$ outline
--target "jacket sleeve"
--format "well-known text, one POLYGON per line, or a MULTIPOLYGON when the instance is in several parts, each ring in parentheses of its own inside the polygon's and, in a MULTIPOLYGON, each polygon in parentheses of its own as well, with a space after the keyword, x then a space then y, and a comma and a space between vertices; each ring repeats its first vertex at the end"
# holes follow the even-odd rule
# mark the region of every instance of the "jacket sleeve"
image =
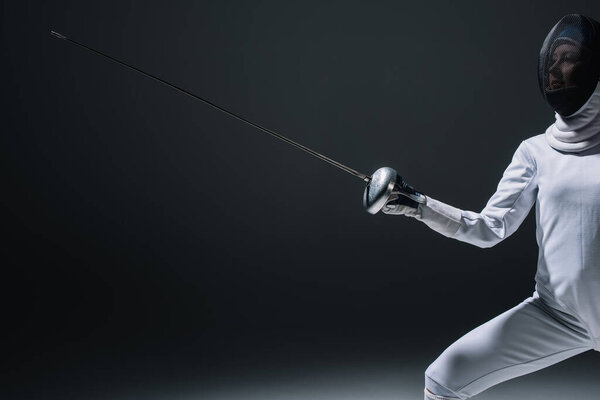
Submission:
POLYGON ((420 204, 418 211, 414 217, 425 223, 434 230, 446 236, 481 247, 492 247, 515 232, 527 215, 535 202, 537 197, 536 165, 527 148, 526 142, 522 142, 516 151, 510 164, 505 171, 496 191, 490 199, 484 209, 478 213, 470 211, 461 210, 428 197, 425 204, 420 204))

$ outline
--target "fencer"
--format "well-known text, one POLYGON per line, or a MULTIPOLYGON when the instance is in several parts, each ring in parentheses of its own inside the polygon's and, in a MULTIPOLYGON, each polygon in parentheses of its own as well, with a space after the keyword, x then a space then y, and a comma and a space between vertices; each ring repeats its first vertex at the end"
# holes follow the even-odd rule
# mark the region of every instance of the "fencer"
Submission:
POLYGON ((538 76, 541 91, 546 101, 555 110, 555 121, 544 133, 525 140, 519 145, 495 192, 481 212, 461 210, 424 195, 424 204, 408 198, 416 192, 399 177, 396 191, 382 209, 383 213, 402 215, 419 220, 443 235, 481 247, 491 247, 514 233, 535 204, 537 242, 539 250, 535 290, 532 296, 516 306, 466 334, 451 345, 425 371, 425 400, 467 399, 498 383, 541 369, 588 350, 600 351, 600 145, 600 24, 587 16, 572 14, 564 17, 550 30, 540 50, 538 76))
POLYGON ((371 178, 269 129, 263 127, 167 81, 51 30, 53 37, 75 44, 173 88, 339 168, 367 182, 363 200, 368 212, 402 215, 418 219, 442 235, 482 247, 490 247, 513 234, 536 203, 536 235, 539 251, 535 290, 532 297, 465 335, 449 347, 430 365, 425 374, 425 400, 467 399, 498 383, 535 371, 590 349, 600 350, 600 173, 600 76, 600 23, 588 17, 572 14, 564 17, 551 29, 542 46, 539 58, 538 79, 543 96, 555 112, 555 122, 546 129, 545 133, 525 140, 519 145, 495 192, 481 212, 461 210, 425 195, 406 183, 390 168, 380 168, 371 178))

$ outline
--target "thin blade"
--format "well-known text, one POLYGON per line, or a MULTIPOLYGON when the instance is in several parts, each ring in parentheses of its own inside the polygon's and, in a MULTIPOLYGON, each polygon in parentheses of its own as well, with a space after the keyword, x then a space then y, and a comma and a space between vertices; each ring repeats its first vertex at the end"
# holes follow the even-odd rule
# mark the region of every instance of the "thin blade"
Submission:
POLYGON ((361 173, 349 167, 323 155, 276 132, 251 121, 225 109, 212 102, 158 77, 104 53, 90 47, 82 43, 67 37, 51 29, 50 33, 53 37, 64 40, 79 46, 99 55, 109 59, 119 64, 157 81, 206 104, 232 117, 256 128, 310 154, 355 176, 360 178, 366 182, 370 182, 371 177, 361 173))

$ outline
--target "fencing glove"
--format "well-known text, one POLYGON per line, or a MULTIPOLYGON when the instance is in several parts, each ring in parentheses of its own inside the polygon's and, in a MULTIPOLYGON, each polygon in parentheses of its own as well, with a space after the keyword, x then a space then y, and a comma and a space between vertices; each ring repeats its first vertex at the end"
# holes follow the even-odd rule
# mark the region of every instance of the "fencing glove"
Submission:
POLYGON ((426 196, 419 192, 409 185, 399 176, 396 178, 396 184, 391 196, 382 209, 382 213, 394 215, 403 215, 415 218, 426 224, 432 229, 441 234, 448 237, 452 237, 457 232, 461 225, 462 211, 459 209, 426 196), (421 203, 414 201, 409 196, 421 196, 425 198, 425 202, 421 203))

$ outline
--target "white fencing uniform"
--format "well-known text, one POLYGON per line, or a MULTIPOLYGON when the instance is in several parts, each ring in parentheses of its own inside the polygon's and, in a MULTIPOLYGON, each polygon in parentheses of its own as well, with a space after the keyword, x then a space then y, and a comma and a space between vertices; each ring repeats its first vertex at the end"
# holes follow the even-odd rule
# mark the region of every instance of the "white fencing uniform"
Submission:
POLYGON ((466 399, 498 383, 545 367, 590 349, 600 350, 600 145, 600 84, 591 98, 575 115, 567 118, 556 115, 557 121, 543 134, 525 140, 517 149, 494 194, 480 213, 460 210, 430 198, 412 215, 446 236, 482 247, 490 247, 514 233, 535 203, 539 253, 535 292, 533 297, 468 333, 444 351, 426 371, 426 386, 433 394, 426 392, 426 398, 434 399, 457 398, 466 399))

